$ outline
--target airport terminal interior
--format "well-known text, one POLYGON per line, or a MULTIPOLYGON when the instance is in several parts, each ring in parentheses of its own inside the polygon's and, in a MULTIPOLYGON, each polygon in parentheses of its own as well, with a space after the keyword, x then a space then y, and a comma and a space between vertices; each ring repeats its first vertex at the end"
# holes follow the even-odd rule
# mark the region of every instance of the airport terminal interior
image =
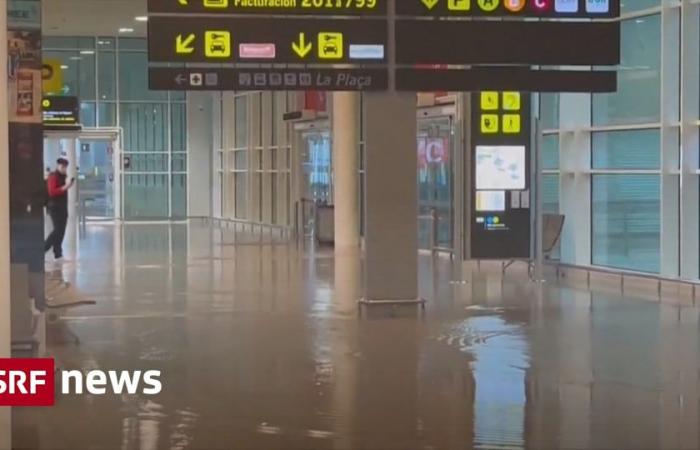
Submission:
MULTIPOLYGON (((0 448, 25 449, 687 449, 700 448, 700 3, 696 0, 622 0, 619 5, 620 55, 615 92, 436 91, 392 93, 369 91, 198 89, 204 81, 186 76, 190 89, 160 90, 149 84, 149 39, 155 34, 147 0, 0 0, 7 13, 7 52, 8 80, 17 82, 0 100, 8 104, 0 149, 0 192, 10 199, 0 201, 0 286, 0 356, 54 358, 57 370, 161 370, 163 389, 159 395, 59 395, 53 408, 0 408, 0 448), (60 157, 69 161, 68 222, 60 260, 40 249, 53 221, 42 209, 44 183, 60 157), (517 116, 517 133, 528 131, 523 145, 476 145, 479 133, 490 134, 490 103, 503 118, 503 137, 510 133, 506 116, 517 116), (64 99, 76 102, 76 126, 46 126, 46 111, 64 99), (43 79, 33 77, 24 64, 32 57, 41 63, 43 79), (39 101, 43 110, 36 134, 30 110, 39 101), (43 93, 30 100, 33 82, 43 93)), ((209 0, 172 0, 184 6, 209 0)))

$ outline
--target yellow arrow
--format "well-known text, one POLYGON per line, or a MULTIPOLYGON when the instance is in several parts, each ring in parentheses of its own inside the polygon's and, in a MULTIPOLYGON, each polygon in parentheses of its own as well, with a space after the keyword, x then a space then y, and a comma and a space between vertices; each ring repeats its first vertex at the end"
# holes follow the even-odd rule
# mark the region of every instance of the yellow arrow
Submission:
MULTIPOLYGON (((438 4, 439 0, 421 0, 422 2, 428 10, 431 10, 438 4)), ((184 0, 186 1, 188 0, 184 0)))
POLYGON ((306 43, 305 33, 299 33, 299 38, 298 42, 292 42, 292 48, 297 55, 301 58, 305 58, 305 57, 312 49, 312 43, 306 43))
POLYGON ((190 33, 187 37, 183 39, 183 35, 181 34, 177 36, 176 41, 176 53, 181 54, 189 54, 193 53, 194 49, 192 45, 196 37, 194 33, 190 33))
POLYGON ((189 4, 189 0, 178 0, 178 2, 180 5, 187 6, 189 4))

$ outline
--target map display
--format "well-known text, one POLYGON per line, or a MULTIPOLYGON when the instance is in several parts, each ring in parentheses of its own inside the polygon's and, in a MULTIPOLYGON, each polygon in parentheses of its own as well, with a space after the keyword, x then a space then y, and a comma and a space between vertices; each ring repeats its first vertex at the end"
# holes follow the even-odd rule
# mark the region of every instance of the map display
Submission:
POLYGON ((526 189, 526 150, 525 146, 476 146, 476 190, 522 190, 526 189))

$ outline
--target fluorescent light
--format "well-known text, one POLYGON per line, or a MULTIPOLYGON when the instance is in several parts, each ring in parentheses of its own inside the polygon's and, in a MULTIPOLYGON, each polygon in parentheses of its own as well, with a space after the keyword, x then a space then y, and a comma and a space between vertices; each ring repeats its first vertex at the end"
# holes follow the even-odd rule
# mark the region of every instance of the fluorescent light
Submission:
POLYGON ((80 54, 85 55, 94 55, 95 53, 95 51, 91 50, 82 50, 81 49, 80 54))
POLYGON ((62 70, 66 70, 70 67, 67 65, 62 65, 60 67, 62 70))
POLYGON ((135 21, 140 22, 147 22, 148 20, 148 16, 136 16, 134 19, 135 21))
POLYGON ((119 28, 119 33, 133 33, 135 29, 127 27, 121 27, 123 28, 119 28))
POLYGON ((72 60, 76 60, 75 61, 83 59, 81 57, 77 56, 72 56, 68 59, 72 60))

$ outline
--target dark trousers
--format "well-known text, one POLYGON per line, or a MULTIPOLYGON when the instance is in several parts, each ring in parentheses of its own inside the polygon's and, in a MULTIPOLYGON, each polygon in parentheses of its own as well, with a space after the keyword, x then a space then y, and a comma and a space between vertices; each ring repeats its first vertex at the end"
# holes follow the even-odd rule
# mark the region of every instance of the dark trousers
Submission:
POLYGON ((48 211, 52 221, 53 229, 45 242, 44 247, 46 253, 53 248, 54 255, 57 259, 63 257, 62 246, 67 226, 68 216, 68 212, 61 208, 49 208, 48 211))

